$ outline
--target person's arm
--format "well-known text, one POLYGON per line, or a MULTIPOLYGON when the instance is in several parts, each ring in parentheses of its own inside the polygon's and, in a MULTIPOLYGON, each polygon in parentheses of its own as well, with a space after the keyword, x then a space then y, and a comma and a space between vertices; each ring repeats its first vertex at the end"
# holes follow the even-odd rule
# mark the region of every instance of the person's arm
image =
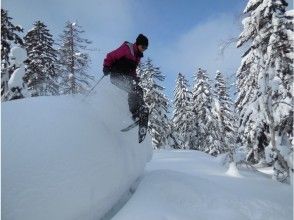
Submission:
POLYGON ((111 72, 111 68, 114 63, 118 60, 125 56, 128 52, 129 49, 127 45, 125 44, 124 44, 120 46, 120 47, 113 51, 107 54, 106 58, 104 59, 103 70, 110 72, 111 72))

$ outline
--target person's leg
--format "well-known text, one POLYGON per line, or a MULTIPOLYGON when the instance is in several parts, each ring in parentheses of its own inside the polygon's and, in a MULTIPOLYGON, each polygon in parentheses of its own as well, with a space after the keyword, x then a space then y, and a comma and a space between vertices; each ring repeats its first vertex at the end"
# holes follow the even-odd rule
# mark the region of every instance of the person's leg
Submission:
POLYGON ((133 120, 137 120, 139 118, 139 114, 142 110, 146 112, 148 110, 144 103, 143 96, 143 92, 142 88, 138 85, 138 81, 135 77, 128 75, 113 73, 110 76, 111 83, 115 85, 119 88, 127 92, 128 92, 128 100, 129 110, 132 114, 132 116, 133 120))
POLYGON ((111 73, 110 76, 110 80, 112 84, 125 91, 129 93, 131 90, 132 92, 133 84, 133 78, 131 76, 123 74, 117 73, 111 73))
POLYGON ((133 121, 139 118, 139 115, 141 111, 143 111, 144 108, 147 108, 144 103, 143 96, 143 91, 141 87, 137 85, 138 86, 133 87, 133 89, 129 92, 128 101, 129 105, 129 109, 132 114, 133 121))

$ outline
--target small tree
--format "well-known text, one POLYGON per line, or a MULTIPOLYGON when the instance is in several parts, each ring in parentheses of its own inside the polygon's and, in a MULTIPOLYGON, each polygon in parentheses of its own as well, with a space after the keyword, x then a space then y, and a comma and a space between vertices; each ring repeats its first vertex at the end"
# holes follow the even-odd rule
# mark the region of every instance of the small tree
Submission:
POLYGON ((90 87, 94 77, 87 73, 87 69, 89 68, 90 58, 86 51, 88 50, 87 46, 92 42, 79 36, 84 33, 81 27, 75 23, 67 22, 62 35, 60 37, 59 62, 61 73, 61 78, 62 94, 74 94, 86 92, 90 87))

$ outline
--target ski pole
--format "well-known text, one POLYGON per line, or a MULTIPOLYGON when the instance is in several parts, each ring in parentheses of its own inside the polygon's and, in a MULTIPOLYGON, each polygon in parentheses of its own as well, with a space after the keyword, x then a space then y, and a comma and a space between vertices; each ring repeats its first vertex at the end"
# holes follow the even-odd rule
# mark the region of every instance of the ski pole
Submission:
POLYGON ((88 97, 94 89, 102 80, 105 76, 104 74, 92 88, 85 97, 88 97))

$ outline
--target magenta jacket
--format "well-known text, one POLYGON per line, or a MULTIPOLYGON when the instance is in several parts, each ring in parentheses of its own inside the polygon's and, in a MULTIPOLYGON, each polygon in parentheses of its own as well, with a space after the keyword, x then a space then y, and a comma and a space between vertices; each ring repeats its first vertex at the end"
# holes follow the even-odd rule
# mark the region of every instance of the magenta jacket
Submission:
POLYGON ((143 55, 138 49, 136 44, 132 44, 126 41, 120 47, 113 51, 107 54, 106 59, 105 57, 103 66, 108 68, 110 69, 112 73, 121 73, 134 76, 136 77, 137 76, 136 71, 136 69, 143 55))

